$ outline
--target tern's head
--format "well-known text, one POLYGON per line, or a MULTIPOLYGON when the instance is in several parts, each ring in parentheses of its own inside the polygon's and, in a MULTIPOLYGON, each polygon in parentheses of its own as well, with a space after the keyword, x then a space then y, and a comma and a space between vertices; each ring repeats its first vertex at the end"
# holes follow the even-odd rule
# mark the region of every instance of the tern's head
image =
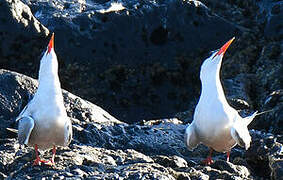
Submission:
POLYGON ((45 52, 42 57, 40 63, 40 72, 45 73, 49 72, 53 72, 57 73, 58 67, 57 57, 54 50, 54 33, 53 33, 50 40, 45 52))
POLYGON ((223 45, 220 49, 216 51, 208 58, 204 61, 201 67, 200 76, 201 79, 205 79, 204 78, 211 75, 210 73, 215 73, 221 66, 222 59, 226 51, 235 38, 234 37, 231 39, 223 45))

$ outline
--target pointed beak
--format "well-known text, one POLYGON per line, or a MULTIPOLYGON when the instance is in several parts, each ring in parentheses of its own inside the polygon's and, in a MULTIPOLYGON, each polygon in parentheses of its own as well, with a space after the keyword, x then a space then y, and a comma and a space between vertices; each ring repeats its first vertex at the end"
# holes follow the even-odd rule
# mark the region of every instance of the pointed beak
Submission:
POLYGON ((48 49, 47 53, 50 53, 51 49, 55 48, 54 47, 54 33, 52 33, 52 35, 48 45, 48 49))
POLYGON ((235 38, 234 36, 232 39, 231 39, 222 46, 218 52, 218 53, 215 54, 217 55, 224 55, 224 54, 228 48, 235 38))

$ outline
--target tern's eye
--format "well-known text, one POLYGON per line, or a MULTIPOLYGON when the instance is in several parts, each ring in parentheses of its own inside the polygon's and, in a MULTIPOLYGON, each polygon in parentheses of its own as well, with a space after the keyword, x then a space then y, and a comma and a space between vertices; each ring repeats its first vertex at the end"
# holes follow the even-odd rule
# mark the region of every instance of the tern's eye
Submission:
POLYGON ((213 57, 210 59, 213 60, 215 56, 216 56, 219 51, 219 49, 217 50, 211 51, 211 55, 209 56, 213 57))
POLYGON ((210 54, 209 52, 210 56, 219 51, 219 49, 211 51, 210 50, 210 54))

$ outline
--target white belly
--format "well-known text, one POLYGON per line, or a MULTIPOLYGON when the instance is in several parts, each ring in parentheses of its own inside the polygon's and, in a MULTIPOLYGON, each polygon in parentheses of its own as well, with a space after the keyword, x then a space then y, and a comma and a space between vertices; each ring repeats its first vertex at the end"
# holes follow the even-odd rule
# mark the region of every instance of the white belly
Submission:
POLYGON ((197 130, 197 134, 200 142, 201 143, 209 147, 210 147, 219 152, 225 152, 230 151, 230 149, 236 145, 236 141, 232 138, 230 131, 230 127, 229 126, 225 128, 224 127, 218 128, 216 126, 212 128, 207 128, 205 129, 201 128, 197 130))
POLYGON ((212 148, 217 151, 220 152, 225 152, 230 151, 230 149, 236 145, 235 141, 232 137, 230 131, 231 128, 233 123, 233 114, 229 112, 224 111, 224 108, 221 106, 215 106, 217 105, 209 107, 200 109, 198 108, 197 107, 194 115, 194 121, 196 129, 196 132, 200 142, 205 145, 212 148))

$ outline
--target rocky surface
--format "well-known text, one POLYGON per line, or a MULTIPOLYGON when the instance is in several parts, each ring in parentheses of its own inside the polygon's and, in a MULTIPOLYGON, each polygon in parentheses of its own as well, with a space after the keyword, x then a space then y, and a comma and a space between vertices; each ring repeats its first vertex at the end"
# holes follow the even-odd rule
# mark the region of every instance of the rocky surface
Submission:
POLYGON ((44 43, 46 42, 45 38, 48 34, 49 30, 34 17, 29 7, 19 0, 6 0, 0 2, 0 55, 1 61, 0 68, 5 68, 16 69, 18 68, 23 70, 28 74, 34 74, 34 68, 39 66, 39 57, 45 45, 44 43))
MULTIPOLYGON (((16 129, 17 125, 14 120, 17 115, 27 102, 22 100, 32 96, 37 86, 37 81, 24 75, 5 70, 0 70, 0 84, 6 86, 0 88, 0 114, 4 114, 0 118, 1 123, 0 130, 1 134, 0 143, 0 179, 28 179, 32 178, 79 179, 89 178, 100 179, 182 179, 248 179, 269 178, 278 179, 282 178, 283 145, 283 136, 251 130, 253 142, 249 150, 245 151, 238 147, 234 148, 231 153, 231 162, 225 162, 225 153, 214 153, 215 164, 205 167, 201 162, 208 152, 207 147, 199 146, 193 153, 187 150, 183 142, 183 136, 186 125, 177 119, 165 119, 145 121, 129 125, 118 120, 99 107, 66 91, 63 94, 68 115, 72 118, 74 138, 69 147, 57 149, 56 167, 42 166, 31 166, 34 156, 33 149, 29 147, 21 147, 16 140, 17 134, 9 130, 12 128, 16 129)), ((47 151, 40 154, 45 158, 50 157, 52 153, 47 151)))
MULTIPOLYGON (((40 55, 47 45, 49 32, 55 32, 55 49, 58 55, 60 65, 59 72, 63 88, 88 100, 84 100, 64 90, 64 97, 67 111, 73 122, 74 139, 69 147, 58 150, 57 163, 56 167, 32 167, 33 152, 31 148, 23 148, 18 145, 15 132, 10 130, 18 128, 14 119, 32 96, 37 86, 36 81, 23 75, 4 70, 0 70, 0 178, 16 179, 40 177, 59 178, 134 179, 234 179, 282 179, 283 159, 282 137, 283 131, 282 66, 283 62, 282 21, 282 1, 258 0, 204 0, 128 1, 88 0, 71 1, 55 0, 1 0, 0 5, 0 68, 13 70, 37 78, 40 55), (256 117, 250 127, 258 130, 251 130, 253 141, 248 152, 238 147, 232 150, 230 163, 225 162, 225 155, 217 152, 214 157, 216 161, 212 166, 204 166, 200 162, 206 155, 208 151, 203 145, 193 152, 189 152, 184 146, 183 135, 186 124, 192 121, 193 111, 200 93, 199 69, 202 62, 211 51, 216 49, 233 36, 237 38, 225 55, 221 72, 221 78, 228 101, 234 107, 244 116, 256 110, 269 112, 256 117)), ((43 152, 44 157, 50 157, 50 152, 43 152)))
MULTIPOLYGON (((198 94, 199 86, 194 87, 198 79, 198 69, 202 59, 196 58, 197 55, 202 54, 202 58, 207 55, 209 51, 219 48, 225 41, 233 36, 240 36, 243 30, 213 13, 205 5, 198 1, 181 1, 177 0, 155 1, 104 1, 100 2, 94 1, 48 1, 44 0, 34 1, 23 1, 26 5, 18 0, 6 0, 2 2, 4 11, 3 16, 9 15, 11 19, 15 18, 13 12, 14 6, 25 9, 27 13, 22 13, 23 19, 28 15, 29 21, 25 21, 28 27, 36 29, 37 23, 32 22, 35 18, 39 21, 42 28, 47 27, 47 31, 55 32, 56 51, 59 58, 61 79, 64 88, 89 100, 100 105, 119 118, 131 123, 139 120, 172 116, 177 112, 186 110, 190 102, 190 98, 198 94), (193 54, 189 61, 185 61, 181 58, 186 56, 193 54), (167 106, 158 106, 158 104, 167 104, 167 106)), ((47 41, 42 32, 31 32, 32 37, 24 38, 32 40, 28 43, 23 42, 21 38, 11 39, 12 44, 8 46, 2 41, 0 45, 4 50, 2 57, 5 61, 1 67, 26 74, 36 78, 40 53, 38 49, 43 49, 47 41), (11 51, 15 47, 15 43, 25 49, 17 48, 17 52, 11 51), (31 54, 26 53, 26 49, 32 49, 31 54), (40 41, 36 37, 41 36, 40 41)), ((7 31, 12 28, 16 29, 15 37, 22 36, 30 29, 23 30, 12 24, 5 23, 3 33, 4 41, 12 35, 7 31)), ((19 25, 25 26, 20 20, 19 25)))
MULTIPOLYGON (((64 88, 99 105, 123 121, 131 123, 146 119, 170 117, 179 112, 189 111, 187 117, 191 122, 191 115, 198 99, 200 90, 199 69, 202 62, 209 54, 209 52, 218 48, 232 36, 236 36, 236 40, 226 54, 223 62, 222 75, 225 90, 231 104, 239 110, 252 111, 256 110, 263 111, 272 109, 272 107, 264 105, 272 93, 282 90, 282 20, 282 1, 259 0, 217 1, 213 0, 191 1, 170 0, 166 1, 109 1, 105 0, 97 1, 92 0, 72 1, 55 0, 51 1, 43 0, 3 0, 0 7, 0 55, 1 61, 0 68, 10 69, 36 78, 39 65, 40 53, 44 50, 48 40, 47 36, 49 32, 55 32, 56 51, 59 57, 61 81, 64 88)), ((252 126, 255 128, 277 133, 282 131, 282 120, 279 113, 282 108, 282 103, 270 113, 260 117, 252 126), (265 118, 274 120, 265 122, 265 118)), ((279 100, 277 104, 283 102, 279 100)))
MULTIPOLYGON (((275 19, 282 18, 282 12, 283 1, 272 1, 264 0, 256 1, 252 0, 242 1, 225 1, 205 0, 204 3, 214 12, 231 22, 233 22, 247 29, 240 38, 238 43, 234 46, 234 50, 231 56, 224 60, 224 65, 222 69, 222 79, 231 79, 235 81, 237 76, 243 73, 244 78, 237 82, 243 87, 247 97, 243 97, 242 93, 233 92, 233 96, 237 96, 236 99, 244 100, 249 104, 249 108, 236 108, 239 110, 250 110, 252 109, 262 111, 272 110, 272 111, 256 118, 256 121, 252 122, 251 127, 270 132, 282 134, 283 128, 282 107, 283 109, 282 99, 283 55, 282 51, 283 47, 282 30, 283 22, 275 19)), ((224 88, 226 92, 233 88, 225 86, 224 88)), ((231 47, 230 52, 233 51, 231 47)))

